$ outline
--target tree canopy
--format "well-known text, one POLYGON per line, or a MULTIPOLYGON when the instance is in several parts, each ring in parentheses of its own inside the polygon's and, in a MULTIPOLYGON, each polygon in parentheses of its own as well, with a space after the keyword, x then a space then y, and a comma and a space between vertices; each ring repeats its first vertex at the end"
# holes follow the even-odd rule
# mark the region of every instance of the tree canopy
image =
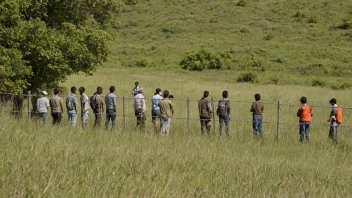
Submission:
POLYGON ((51 88, 57 86, 60 82, 65 81, 67 76, 80 72, 90 75, 100 65, 106 60, 109 53, 109 43, 112 37, 108 32, 106 28, 110 21, 114 19, 120 8, 119 4, 114 0, 0 0, 0 91, 6 91, 19 93, 27 90, 36 91, 41 88, 51 88))

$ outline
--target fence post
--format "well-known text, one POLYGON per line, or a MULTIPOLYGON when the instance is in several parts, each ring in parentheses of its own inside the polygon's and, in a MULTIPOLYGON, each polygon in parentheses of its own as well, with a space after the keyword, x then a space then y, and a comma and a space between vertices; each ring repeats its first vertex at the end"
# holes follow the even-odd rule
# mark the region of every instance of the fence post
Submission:
POLYGON ((280 133, 280 101, 278 101, 277 114, 277 132, 276 137, 277 141, 279 141, 280 133))
POLYGON ((125 131, 126 129, 126 116, 125 101, 125 96, 123 96, 123 125, 125 131))
POLYGON ((189 135, 190 133, 190 100, 188 96, 187 101, 187 131, 189 135))
POLYGON ((31 104, 31 91, 28 91, 28 108, 27 106, 28 114, 28 118, 30 122, 31 119, 31 110, 30 112, 31 104))
POLYGON ((216 125, 215 127, 216 124, 215 119, 215 115, 214 111, 215 113, 214 108, 215 110, 214 102, 213 98, 211 98, 212 104, 212 115, 211 115, 213 119, 213 126, 214 124, 213 131, 214 135, 216 135, 216 125))

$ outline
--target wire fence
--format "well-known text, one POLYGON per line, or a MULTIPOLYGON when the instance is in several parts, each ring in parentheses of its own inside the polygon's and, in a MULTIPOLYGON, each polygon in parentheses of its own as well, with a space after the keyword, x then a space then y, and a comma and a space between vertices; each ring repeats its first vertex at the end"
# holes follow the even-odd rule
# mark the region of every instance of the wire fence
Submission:
MULTIPOLYGON (((296 115, 298 108, 302 105, 298 104, 281 103, 281 101, 276 101, 274 102, 263 102, 265 106, 263 118, 263 124, 266 125, 268 130, 275 131, 275 134, 277 141, 280 137, 280 133, 284 127, 290 128, 294 125, 298 125, 298 119, 296 115)), ((4 93, 0 92, 0 103, 1 105, 0 112, 13 114, 20 117, 25 117, 27 114, 29 121, 36 116, 36 112, 33 108, 33 105, 39 96, 28 92, 28 94, 20 94, 4 93)), ((200 121, 198 109, 198 100, 194 99, 186 98, 184 99, 173 99, 172 102, 175 108, 175 115, 172 119, 176 125, 182 125, 185 133, 191 133, 193 128, 200 127, 199 121, 200 121)), ((135 127, 134 97, 121 96, 123 97, 117 97, 118 106, 117 111, 118 124, 121 124, 121 128, 124 130, 129 130, 135 127)), ((253 101, 235 100, 231 100, 231 111, 230 120, 231 128, 240 123, 251 125, 252 121, 252 116, 249 110, 253 101)), ((310 105, 313 109, 313 118, 310 126, 323 127, 331 126, 327 121, 331 110, 331 106, 317 105, 310 105)), ((348 118, 352 118, 352 107, 344 106, 339 106, 343 109, 344 123, 338 127, 345 128, 352 128, 352 121, 348 118)), ((152 98, 146 100, 147 109, 146 116, 148 120, 151 120, 151 116, 152 98)), ((218 118, 213 112, 212 124, 212 130, 215 134, 218 127, 218 118)), ((217 103, 218 99, 210 99, 214 113, 216 111, 217 103)), ((65 96, 61 96, 63 100, 65 104, 65 96)), ((104 96, 101 96, 104 102, 104 96)), ((94 115, 90 109, 92 115, 94 115)))

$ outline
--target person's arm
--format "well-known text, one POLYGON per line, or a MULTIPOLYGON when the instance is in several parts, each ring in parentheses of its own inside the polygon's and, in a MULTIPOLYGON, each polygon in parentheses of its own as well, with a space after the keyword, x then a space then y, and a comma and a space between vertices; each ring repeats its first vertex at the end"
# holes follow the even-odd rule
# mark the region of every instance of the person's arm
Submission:
POLYGON ((263 114, 264 110, 264 104, 262 102, 262 106, 261 111, 263 114))
POLYGON ((198 107, 199 117, 201 114, 201 105, 199 100, 198 102, 198 107))
POLYGON ((45 104, 46 102, 46 107, 49 108, 50 106, 49 101, 46 97, 46 101, 45 104))
POLYGON ((228 115, 230 115, 231 109, 231 102, 229 101, 226 103, 227 107, 228 115))
POLYGON ((76 96, 75 98, 74 96, 74 106, 76 113, 77 111, 78 101, 76 96))
POLYGON ((170 103, 171 115, 171 119, 174 115, 174 108, 172 103, 170 101, 169 105, 170 103))
POLYGON ((143 98, 143 112, 146 112, 146 105, 145 98, 143 98))
POLYGON ((61 110, 61 116, 63 116, 63 112, 64 112, 62 99, 60 97, 60 103, 59 101, 61 110))
POLYGON ((114 97, 113 100, 113 106, 115 113, 117 109, 116 110, 117 104, 116 97, 114 97))
POLYGON ((255 108, 254 110, 254 103, 252 103, 250 110, 250 112, 254 112, 255 108))
POLYGON ((311 116, 313 116, 312 109, 310 106, 310 110, 311 116))
POLYGON ((300 107, 297 112, 297 117, 301 117, 301 116, 303 112, 303 111, 302 107, 300 107))

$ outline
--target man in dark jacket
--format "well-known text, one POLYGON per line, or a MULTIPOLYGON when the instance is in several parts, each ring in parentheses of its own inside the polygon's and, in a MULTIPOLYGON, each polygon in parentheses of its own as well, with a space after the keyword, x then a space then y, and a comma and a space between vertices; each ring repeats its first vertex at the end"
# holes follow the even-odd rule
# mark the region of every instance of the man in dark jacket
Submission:
POLYGON ((204 135, 204 128, 208 129, 207 130, 208 135, 210 136, 211 124, 212 112, 212 108, 211 103, 212 102, 208 101, 209 92, 208 91, 204 91, 203 98, 200 99, 198 103, 199 114, 200 118, 201 128, 202 135, 204 135))

